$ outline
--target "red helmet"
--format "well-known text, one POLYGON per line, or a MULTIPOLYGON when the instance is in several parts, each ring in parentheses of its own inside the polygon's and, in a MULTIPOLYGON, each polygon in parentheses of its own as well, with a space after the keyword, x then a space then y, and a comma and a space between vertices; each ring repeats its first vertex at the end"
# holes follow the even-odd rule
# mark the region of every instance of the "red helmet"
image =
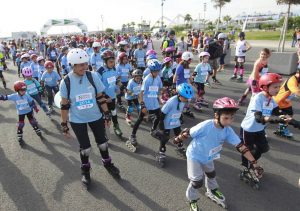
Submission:
POLYGON ((126 56, 127 58, 127 54, 125 52, 121 52, 118 56, 118 58, 121 62, 126 56))
POLYGON ((45 68, 51 68, 49 67, 54 68, 54 65, 52 61, 46 61, 44 65, 45 68))
POLYGON ((262 91, 267 91, 269 85, 273 84, 274 83, 281 83, 282 81, 282 76, 278 75, 280 74, 272 73, 267 73, 263 75, 262 75, 259 80, 259 85, 260 89, 264 90, 262 91))
POLYGON ((114 60, 115 56, 113 52, 114 51, 109 50, 106 50, 101 53, 101 57, 103 60, 107 60, 111 58, 113 58, 114 60))
POLYGON ((26 84, 22 81, 16 81, 14 84, 14 90, 17 92, 23 89, 24 90, 26 90, 26 84))
POLYGON ((238 104, 232 99, 227 97, 223 97, 223 98, 218 99, 214 102, 213 107, 214 111, 217 112, 215 111, 230 110, 237 111, 239 108, 238 104))

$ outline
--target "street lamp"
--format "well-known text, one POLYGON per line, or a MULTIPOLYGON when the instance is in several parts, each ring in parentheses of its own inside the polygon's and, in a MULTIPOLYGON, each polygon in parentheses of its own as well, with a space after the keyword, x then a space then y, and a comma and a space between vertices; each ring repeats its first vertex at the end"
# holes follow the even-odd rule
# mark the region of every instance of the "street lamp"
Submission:
POLYGON ((204 18, 203 16, 204 24, 203 23, 204 27, 203 25, 204 28, 204 32, 205 30, 205 15, 207 3, 204 3, 204 9, 203 7, 204 11, 204 16, 203 14, 204 18))
POLYGON ((102 31, 104 31, 103 22, 103 15, 101 14, 102 27, 102 31))
POLYGON ((164 1, 167 1, 165 0, 161 0, 161 5, 162 9, 161 13, 162 11, 161 22, 161 30, 164 31, 164 26, 163 23, 164 25, 163 18, 163 9, 164 1))

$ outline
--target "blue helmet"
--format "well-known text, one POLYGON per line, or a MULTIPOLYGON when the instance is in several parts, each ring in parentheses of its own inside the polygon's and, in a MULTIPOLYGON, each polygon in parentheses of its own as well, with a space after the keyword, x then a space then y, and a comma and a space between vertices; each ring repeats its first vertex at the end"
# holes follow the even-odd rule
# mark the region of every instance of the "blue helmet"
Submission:
POLYGON ((179 95, 187 99, 191 99, 194 95, 194 91, 191 85, 187 83, 183 83, 177 86, 177 91, 179 95))
POLYGON ((147 65, 151 72, 160 71, 162 67, 160 62, 156 59, 151 59, 153 60, 149 60, 147 63, 147 65))
POLYGON ((157 56, 153 54, 152 54, 148 56, 147 56, 146 60, 149 61, 147 60, 157 59, 157 56))

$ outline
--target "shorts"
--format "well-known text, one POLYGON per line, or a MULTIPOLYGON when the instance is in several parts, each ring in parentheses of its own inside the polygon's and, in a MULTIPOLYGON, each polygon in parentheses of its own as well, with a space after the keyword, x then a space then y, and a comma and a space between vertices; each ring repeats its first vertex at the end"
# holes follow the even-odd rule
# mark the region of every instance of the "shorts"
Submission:
POLYGON ((246 56, 235 56, 234 61, 237 62, 238 60, 238 58, 243 58, 244 62, 242 63, 245 63, 246 62, 245 57, 246 56))
POLYGON ((291 106, 286 108, 281 108, 277 107, 273 110, 273 114, 274 113, 281 115, 286 115, 293 116, 294 112, 293 114, 293 109, 291 106))
POLYGON ((209 59, 208 62, 213 70, 217 70, 219 68, 218 59, 219 58, 214 58, 216 59, 209 59))
POLYGON ((225 63, 224 59, 225 59, 226 54, 222 54, 222 56, 220 58, 220 65, 224 65, 225 63))
POLYGON ((196 87, 198 92, 203 91, 205 91, 205 87, 204 83, 196 82, 195 83, 196 87))

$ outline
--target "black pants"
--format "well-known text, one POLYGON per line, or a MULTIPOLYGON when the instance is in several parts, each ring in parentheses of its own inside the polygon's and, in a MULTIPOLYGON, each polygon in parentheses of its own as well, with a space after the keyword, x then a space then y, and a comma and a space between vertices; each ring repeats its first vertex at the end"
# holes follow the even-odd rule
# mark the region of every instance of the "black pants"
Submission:
MULTIPOLYGON (((240 134, 240 138, 249 149, 256 161, 257 160, 261 157, 262 154, 267 152, 269 151, 269 147, 267 139, 266 140, 266 135, 264 129, 263 131, 253 132, 248 132, 244 130, 241 127, 240 134)), ((249 167, 249 163, 247 159, 243 156, 242 157, 242 165, 246 167, 249 167)))
POLYGON ((26 114, 23 114, 18 116, 19 121, 18 122, 17 133, 18 135, 22 135, 23 133, 23 128, 25 125, 24 120, 25 122, 25 119, 26 115, 29 122, 35 131, 39 130, 36 119, 35 119, 33 115, 33 111, 30 112, 26 114))
POLYGON ((108 109, 112 116, 112 121, 114 125, 117 125, 118 123, 117 115, 116 110, 116 100, 114 99, 112 99, 112 102, 108 103, 107 104, 108 109))
POLYGON ((128 82, 122 82, 122 85, 120 87, 120 93, 121 94, 117 95, 117 103, 120 104, 122 103, 121 97, 124 96, 124 92, 127 88, 127 86, 128 82))
MULTIPOLYGON (((170 139, 170 135, 171 129, 165 129, 163 135, 163 136, 160 140, 160 146, 159 151, 161 152, 165 152, 166 150, 166 144, 169 140, 170 139)), ((178 127, 173 129, 175 137, 176 136, 178 136, 181 132, 181 128, 180 126, 178 127)), ((182 143, 181 144, 182 146, 182 143)))
MULTIPOLYGON (((148 110, 148 113, 151 114, 155 114, 155 118, 153 122, 153 124, 151 130, 155 130, 157 127, 159 122, 160 114, 160 108, 153 110, 148 110)), ((133 129, 132 134, 135 135, 136 135, 137 129, 138 131, 139 126, 143 120, 143 119, 145 115, 143 112, 140 112, 138 119, 135 123, 133 129)))

